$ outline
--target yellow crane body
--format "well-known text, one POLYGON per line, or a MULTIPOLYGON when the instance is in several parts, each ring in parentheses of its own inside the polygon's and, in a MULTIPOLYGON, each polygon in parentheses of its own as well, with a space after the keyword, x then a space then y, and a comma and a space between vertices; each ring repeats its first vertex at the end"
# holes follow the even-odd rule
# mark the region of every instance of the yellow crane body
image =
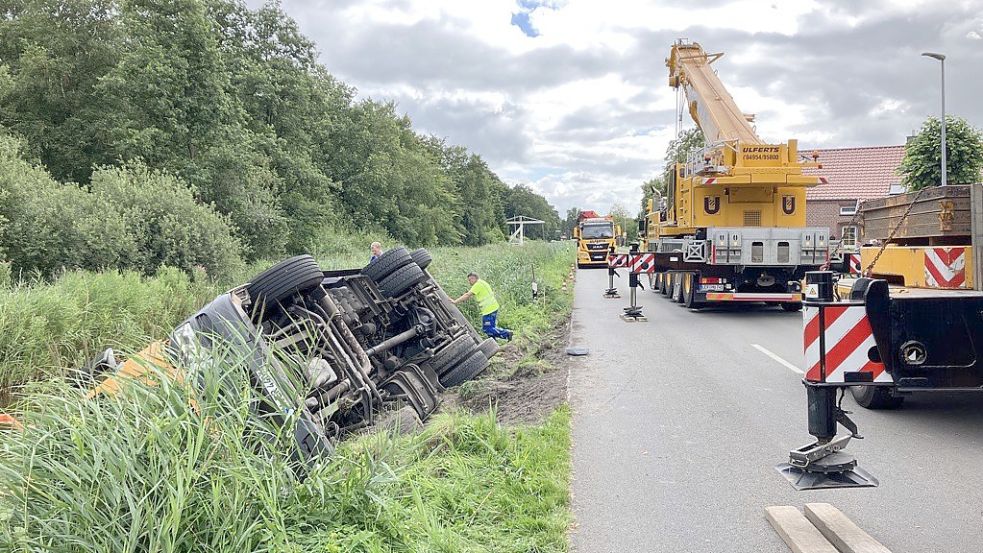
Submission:
POLYGON ((656 253, 654 288, 664 287, 677 302, 695 305, 713 301, 763 301, 796 310, 802 301, 798 282, 807 270, 815 269, 830 260, 829 228, 806 227, 806 190, 824 182, 825 178, 803 174, 803 168, 819 167, 816 155, 810 161, 799 154, 797 140, 771 145, 760 138, 751 124, 755 117, 742 112, 711 66, 723 54, 707 54, 700 44, 679 40, 672 47, 666 62, 669 73, 669 85, 686 98, 686 108, 706 138, 706 147, 673 166, 660 207, 650 202, 641 230, 647 250, 656 253))

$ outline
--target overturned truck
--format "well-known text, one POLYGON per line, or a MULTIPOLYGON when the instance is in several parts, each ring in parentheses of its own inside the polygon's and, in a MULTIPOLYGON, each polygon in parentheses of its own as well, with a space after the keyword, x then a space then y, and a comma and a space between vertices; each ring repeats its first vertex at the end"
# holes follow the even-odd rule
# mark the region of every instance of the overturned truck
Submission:
MULTIPOLYGON (((220 346, 246 354, 250 380, 257 396, 256 410, 282 424, 293 417, 299 454, 307 459, 332 453, 336 441, 347 433, 371 425, 387 408, 399 408, 424 421, 438 406, 440 392, 481 374, 499 348, 493 339, 483 339, 426 270, 432 259, 427 251, 394 248, 362 269, 323 271, 309 254, 284 260, 245 284, 222 294, 177 327, 166 342, 157 343, 123 363, 117 363, 110 349, 83 372, 90 385, 89 396, 110 395, 128 380, 146 374, 147 358, 159 366, 207 367, 211 349, 220 346)), ((192 382, 192 375, 176 375, 192 382)))

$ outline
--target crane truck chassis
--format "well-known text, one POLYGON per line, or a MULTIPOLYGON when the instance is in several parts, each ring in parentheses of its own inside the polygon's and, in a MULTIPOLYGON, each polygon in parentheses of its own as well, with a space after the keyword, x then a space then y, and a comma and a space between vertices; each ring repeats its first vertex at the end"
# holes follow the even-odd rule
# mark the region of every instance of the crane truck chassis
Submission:
MULTIPOLYGON (((303 464, 332 454, 335 442, 349 433, 377 422, 384 410, 400 408, 422 422, 438 408, 440 392, 479 375, 499 348, 492 338, 483 339, 426 270, 432 259, 426 249, 410 252, 400 247, 388 251, 364 268, 323 271, 309 254, 284 260, 247 283, 222 294, 179 325, 168 338, 119 363, 111 349, 107 350, 72 376, 91 400, 114 395, 134 380, 151 384, 159 377, 200 386, 202 371, 213 369, 213 352, 228 348, 242 356, 256 399, 252 408, 282 426, 292 417, 295 442, 294 458, 303 464)), ((0 417, 0 429, 20 427, 19 421, 0 417)))

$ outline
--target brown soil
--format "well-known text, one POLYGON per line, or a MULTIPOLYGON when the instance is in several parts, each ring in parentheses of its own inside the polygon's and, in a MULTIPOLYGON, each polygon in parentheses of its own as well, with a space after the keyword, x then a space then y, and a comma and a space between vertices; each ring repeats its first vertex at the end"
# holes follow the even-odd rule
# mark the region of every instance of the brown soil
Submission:
POLYGON ((505 425, 536 424, 543 422, 555 409, 567 400, 567 390, 568 358, 565 351, 569 338, 569 323, 565 321, 540 338, 536 343, 520 345, 513 343, 504 346, 494 358, 492 364, 481 377, 457 389, 445 392, 444 409, 457 407, 472 412, 484 412, 490 408, 495 409, 498 422, 505 425))

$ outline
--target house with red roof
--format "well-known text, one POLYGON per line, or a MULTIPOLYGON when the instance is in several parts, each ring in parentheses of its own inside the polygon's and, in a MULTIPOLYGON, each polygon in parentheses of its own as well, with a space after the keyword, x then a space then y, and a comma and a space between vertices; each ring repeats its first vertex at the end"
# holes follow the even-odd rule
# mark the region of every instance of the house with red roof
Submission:
POLYGON ((824 149, 816 150, 821 168, 802 169, 804 174, 826 177, 827 182, 807 189, 807 226, 829 227, 831 235, 842 240, 846 246, 853 245, 859 236, 859 229, 851 222, 860 201, 883 197, 904 192, 897 170, 904 156, 904 145, 824 149))

